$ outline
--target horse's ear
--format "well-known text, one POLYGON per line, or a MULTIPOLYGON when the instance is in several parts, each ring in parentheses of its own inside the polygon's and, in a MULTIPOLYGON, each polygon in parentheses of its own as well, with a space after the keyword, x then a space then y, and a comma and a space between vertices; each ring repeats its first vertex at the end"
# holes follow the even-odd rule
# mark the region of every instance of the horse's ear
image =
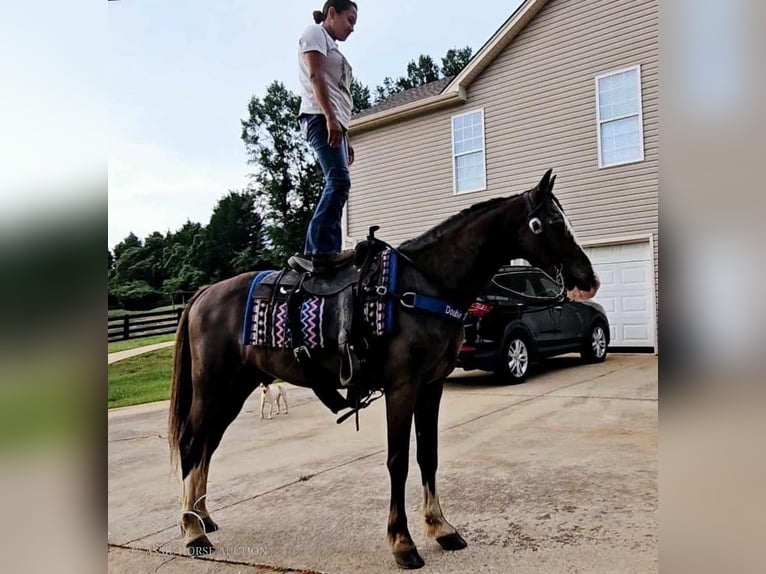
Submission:
POLYGON ((549 169, 544 175, 540 182, 538 186, 539 191, 544 194, 549 194, 552 183, 550 179, 552 173, 552 169, 549 169))
POLYGON ((549 192, 553 193, 552 192, 555 182, 557 176, 555 174, 551 179, 549 185, 549 192))

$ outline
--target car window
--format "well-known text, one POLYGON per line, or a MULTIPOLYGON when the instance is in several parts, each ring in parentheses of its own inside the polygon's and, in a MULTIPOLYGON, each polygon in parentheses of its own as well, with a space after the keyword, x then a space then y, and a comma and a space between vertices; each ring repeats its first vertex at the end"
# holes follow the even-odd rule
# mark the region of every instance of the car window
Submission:
POLYGON ((561 291, 561 286, 552 280, 548 277, 544 275, 538 275, 537 278, 539 282, 538 286, 539 290, 541 296, 552 297, 559 295, 561 291))
MULTIPOLYGON (((500 274, 495 276, 492 282, 496 288, 499 287, 498 291, 503 291, 503 289, 508 289, 526 295, 534 296, 535 292, 534 288, 527 275, 516 273, 509 274, 500 274)), ((508 295, 507 291, 504 292, 508 295)))

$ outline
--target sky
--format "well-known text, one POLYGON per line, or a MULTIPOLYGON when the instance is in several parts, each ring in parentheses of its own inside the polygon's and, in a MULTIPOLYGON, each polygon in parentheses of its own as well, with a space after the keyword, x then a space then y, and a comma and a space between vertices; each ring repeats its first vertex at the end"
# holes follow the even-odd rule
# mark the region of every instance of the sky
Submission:
MULTIPOLYGON (((188 220, 207 224, 216 202, 229 190, 244 189, 251 171, 240 135, 240 120, 247 116, 247 105, 252 95, 263 95, 268 84, 278 79, 297 94, 297 38, 312 21, 312 10, 321 9, 322 0, 143 0, 120 0, 107 3, 108 134, 109 149, 108 240, 110 249, 132 232, 142 239, 153 232, 176 231, 188 220)), ((340 48, 353 67, 355 77, 373 90, 386 76, 397 77, 405 74, 407 62, 421 54, 430 54, 438 64, 448 49, 470 45, 476 52, 515 10, 522 0, 486 0, 479 10, 466 10, 458 0, 360 0, 356 30, 340 48)))

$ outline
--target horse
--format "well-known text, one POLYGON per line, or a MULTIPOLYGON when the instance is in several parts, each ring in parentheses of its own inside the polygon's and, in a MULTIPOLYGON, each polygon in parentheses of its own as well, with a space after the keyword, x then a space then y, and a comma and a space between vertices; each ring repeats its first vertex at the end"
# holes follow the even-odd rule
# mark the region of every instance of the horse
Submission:
MULTIPOLYGON (((180 458, 183 490, 181 527, 188 550, 196 554, 215 550, 207 535, 219 528, 204 505, 210 461, 225 432, 255 387, 276 377, 302 387, 316 384, 289 350, 245 345, 240 337, 252 273, 246 273, 200 289, 187 304, 180 319, 177 333, 169 415, 169 444, 175 464, 180 458)), ((401 289, 435 298, 447 298, 452 304, 466 310, 502 265, 519 257, 559 278, 574 297, 593 298, 600 284, 590 261, 576 239, 562 207, 552 190, 556 178, 549 169, 535 187, 518 195, 490 199, 467 208, 423 234, 398 246, 401 289)), ((405 498, 411 428, 414 417, 417 439, 417 460, 421 473, 426 534, 436 540, 444 550, 463 550, 468 544, 442 512, 436 486, 438 415, 444 380, 454 368, 463 339, 463 322, 419 311, 401 300, 395 308, 397 331, 372 343, 374 349, 364 376, 370 387, 384 390, 387 425, 387 466, 390 477, 390 507, 386 538, 398 567, 409 569, 425 565, 409 532, 405 498)), ((328 372, 338 373, 338 356, 321 363, 328 372)))

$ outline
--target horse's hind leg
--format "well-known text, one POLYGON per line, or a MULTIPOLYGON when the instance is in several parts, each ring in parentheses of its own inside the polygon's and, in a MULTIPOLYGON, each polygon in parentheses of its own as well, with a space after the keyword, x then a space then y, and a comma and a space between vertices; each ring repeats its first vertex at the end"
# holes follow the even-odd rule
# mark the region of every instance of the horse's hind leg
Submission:
POLYGON ((417 445, 417 458, 421 471, 424 500, 423 507, 427 535, 436 539, 439 544, 446 550, 459 550, 465 548, 467 544, 454 527, 444 518, 437 493, 435 479, 438 462, 438 416, 443 387, 443 383, 440 381, 422 386, 419 393, 415 409, 415 418, 417 445))
POLYGON ((187 448, 183 449, 181 457, 182 473, 184 478, 182 522, 186 545, 193 554, 203 554, 211 552, 214 548, 206 534, 218 530, 218 525, 212 520, 206 506, 207 483, 210 461, 226 429, 239 413, 245 401, 257 384, 251 374, 247 376, 235 376, 229 381, 223 380, 217 381, 216 389, 212 390, 213 382, 210 382, 204 392, 196 392, 202 382, 195 386, 195 392, 187 425, 189 429, 187 448))
POLYGON ((391 484, 391 499, 387 538, 397 563, 401 568, 410 569, 422 567, 425 563, 419 554, 408 529, 405 507, 405 485, 408 472, 409 445, 413 414, 417 395, 417 386, 411 383, 407 383, 386 393, 387 426, 388 434, 388 456, 387 463, 391 484))

